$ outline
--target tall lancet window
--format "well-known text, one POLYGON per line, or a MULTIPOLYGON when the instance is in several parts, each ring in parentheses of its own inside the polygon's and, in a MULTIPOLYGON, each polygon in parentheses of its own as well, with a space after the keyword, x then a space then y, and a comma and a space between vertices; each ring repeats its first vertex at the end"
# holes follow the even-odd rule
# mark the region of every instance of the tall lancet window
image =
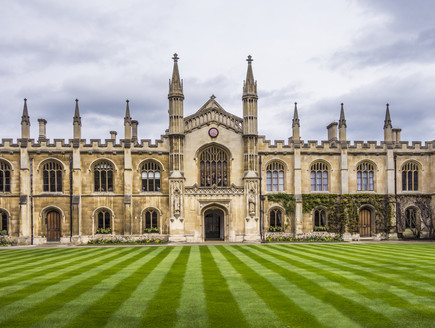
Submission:
POLYGON ((372 163, 366 162, 362 162, 364 163, 359 164, 357 168, 357 190, 360 191, 373 191, 374 189, 374 167, 372 163))
POLYGON ((328 166, 326 163, 322 162, 317 162, 311 165, 311 167, 310 180, 311 178, 311 191, 328 191, 328 166))
POLYGON ((267 187, 267 191, 283 191, 284 189, 284 167, 282 163, 277 162, 273 162, 269 164, 268 164, 266 172, 267 187))
POLYGON ((210 186, 225 187, 229 185, 228 154, 224 150, 219 147, 215 146, 209 146, 201 152, 199 157, 200 161, 200 186, 210 186))
POLYGON ((97 163, 94 167, 94 190, 98 192, 112 192, 113 190, 113 168, 110 162, 106 161, 102 161, 97 163))
POLYGON ((43 165, 43 192, 62 192, 62 166, 58 163, 54 161, 50 161, 43 165))
POLYGON ((0 192, 10 192, 10 185, 11 169, 10 165, 6 162, 2 161, 0 161, 0 192))
POLYGON ((405 191, 418 191, 418 166, 416 163, 412 162, 408 162, 402 166, 402 190, 405 191))
POLYGON ((160 191, 161 185, 161 169, 159 164, 155 162, 151 161, 146 161, 142 166, 142 191, 160 191))

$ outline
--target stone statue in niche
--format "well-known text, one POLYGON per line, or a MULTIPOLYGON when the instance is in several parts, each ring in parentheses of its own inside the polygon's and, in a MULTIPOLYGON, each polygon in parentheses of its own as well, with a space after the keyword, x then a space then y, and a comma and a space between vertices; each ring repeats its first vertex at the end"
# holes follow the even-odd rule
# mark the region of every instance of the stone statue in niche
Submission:
POLYGON ((248 185, 248 191, 249 189, 248 198, 248 208, 249 214, 252 218, 255 215, 256 211, 256 186, 255 182, 249 182, 248 185))
POLYGON ((181 212, 181 196, 179 190, 176 190, 174 193, 173 199, 174 209, 174 216, 179 217, 181 212))

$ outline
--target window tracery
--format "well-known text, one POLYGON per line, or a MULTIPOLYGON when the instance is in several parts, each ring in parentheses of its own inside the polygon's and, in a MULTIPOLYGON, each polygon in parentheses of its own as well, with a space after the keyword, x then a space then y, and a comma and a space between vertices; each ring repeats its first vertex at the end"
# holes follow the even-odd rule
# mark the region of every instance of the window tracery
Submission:
POLYGON ((200 186, 211 186, 215 185, 218 187, 227 187, 229 184, 228 155, 224 150, 216 146, 209 146, 201 152, 199 157, 200 161, 200 186))

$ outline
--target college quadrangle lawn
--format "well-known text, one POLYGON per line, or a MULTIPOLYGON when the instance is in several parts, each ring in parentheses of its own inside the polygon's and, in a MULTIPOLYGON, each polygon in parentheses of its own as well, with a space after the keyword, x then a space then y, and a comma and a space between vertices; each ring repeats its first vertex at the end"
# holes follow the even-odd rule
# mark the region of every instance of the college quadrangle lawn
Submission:
POLYGON ((435 327, 435 244, 377 243, 373 244, 312 244, 131 247, 17 249, 0 249, 0 327, 154 327, 420 327, 435 327))

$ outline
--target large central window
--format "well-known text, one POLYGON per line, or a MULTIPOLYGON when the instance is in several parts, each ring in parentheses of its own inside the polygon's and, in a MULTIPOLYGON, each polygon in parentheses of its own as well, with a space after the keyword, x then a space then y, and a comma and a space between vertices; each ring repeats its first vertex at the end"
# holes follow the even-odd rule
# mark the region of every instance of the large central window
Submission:
POLYGON ((226 152, 222 149, 216 146, 209 146, 201 152, 199 157, 200 161, 200 186, 211 186, 215 185, 219 187, 224 187, 228 186, 228 156, 226 152))

